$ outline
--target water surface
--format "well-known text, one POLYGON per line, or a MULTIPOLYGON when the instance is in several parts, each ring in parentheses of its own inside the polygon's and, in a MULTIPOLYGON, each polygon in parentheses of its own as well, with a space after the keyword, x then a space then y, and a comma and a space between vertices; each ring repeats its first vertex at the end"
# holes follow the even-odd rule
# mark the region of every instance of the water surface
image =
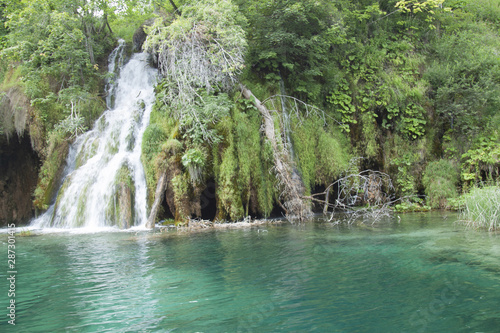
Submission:
MULTIPOLYGON (((12 329, 5 318, 0 323, 0 331, 39 332, 348 332, 497 332, 500 325, 500 237, 486 232, 466 231, 452 222, 456 219, 453 214, 427 213, 405 215, 382 222, 376 227, 338 227, 320 221, 297 225, 264 226, 240 230, 216 230, 190 233, 170 231, 162 234, 142 231, 88 233, 47 233, 30 237, 17 237, 16 331, 12 329)), ((6 236, 1 234, 3 253, 7 253, 6 236)), ((7 294, 7 282, 0 285, 1 296, 7 294)), ((6 268, 0 272, 0 281, 6 281, 6 268)), ((0 297, 1 307, 6 308, 6 297, 0 297)))

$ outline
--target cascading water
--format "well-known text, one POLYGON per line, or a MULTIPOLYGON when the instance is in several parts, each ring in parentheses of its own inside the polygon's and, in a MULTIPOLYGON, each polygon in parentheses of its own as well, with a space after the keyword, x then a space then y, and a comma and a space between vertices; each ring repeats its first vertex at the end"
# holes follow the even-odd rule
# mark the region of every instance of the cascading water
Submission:
MULTIPOLYGON (((149 66, 147 53, 133 55, 126 65, 122 66, 115 87, 108 83, 107 92, 115 95, 108 98, 108 109, 96 122, 92 130, 78 137, 70 147, 65 174, 65 178, 54 203, 45 214, 33 221, 32 226, 36 228, 54 227, 59 228, 96 227, 117 226, 122 228, 143 225, 147 222, 147 191, 144 170, 140 159, 142 136, 148 124, 154 98, 154 86, 158 72, 149 66)), ((110 55, 110 71, 114 71, 122 56, 123 46, 121 42, 119 48, 110 55)))
POLYGON ((118 78, 119 71, 123 65, 124 58, 123 55, 125 48, 125 42, 122 38, 118 42, 119 45, 111 53, 108 58, 108 70, 109 76, 106 81, 106 85, 105 89, 106 93, 106 104, 108 109, 112 109, 114 106, 114 100, 116 96, 116 86, 117 88, 116 80, 117 76, 118 78))

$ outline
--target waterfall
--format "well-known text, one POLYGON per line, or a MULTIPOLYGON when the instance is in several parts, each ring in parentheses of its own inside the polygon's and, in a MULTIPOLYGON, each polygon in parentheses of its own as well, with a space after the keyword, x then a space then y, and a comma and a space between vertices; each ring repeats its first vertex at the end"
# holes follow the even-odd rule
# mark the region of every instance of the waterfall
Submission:
POLYGON ((134 54, 126 65, 119 65, 123 60, 123 41, 110 56, 109 72, 116 73, 115 65, 120 66, 118 78, 114 84, 112 78, 106 85, 108 109, 95 123, 93 129, 79 136, 71 146, 66 162, 65 177, 56 199, 47 212, 32 222, 34 228, 71 228, 84 227, 88 228, 117 226, 121 228, 144 225, 147 220, 147 190, 144 170, 140 159, 142 136, 149 122, 150 113, 154 102, 154 84, 156 83, 157 71, 149 66, 147 53, 134 54))
POLYGON ((105 89, 106 93, 106 104, 108 109, 114 108, 114 102, 117 84, 116 83, 116 78, 118 77, 119 71, 123 65, 124 60, 123 55, 125 48, 125 42, 122 38, 118 42, 119 45, 111 53, 108 58, 108 71, 109 75, 106 81, 106 85, 105 89))

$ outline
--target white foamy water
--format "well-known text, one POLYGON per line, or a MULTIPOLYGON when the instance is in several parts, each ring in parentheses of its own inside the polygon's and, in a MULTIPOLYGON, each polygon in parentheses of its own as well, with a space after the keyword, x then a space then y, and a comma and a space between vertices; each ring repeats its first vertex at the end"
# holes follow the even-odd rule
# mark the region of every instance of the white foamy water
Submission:
MULTIPOLYGON (((31 225, 35 228, 86 228, 92 230, 115 226, 118 199, 117 195, 118 173, 127 172, 126 177, 131 180, 134 196, 132 201, 133 207, 133 226, 143 226, 147 220, 147 191, 144 170, 140 159, 141 153, 142 136, 149 122, 150 114, 154 100, 154 86, 157 76, 157 71, 148 65, 148 53, 134 54, 129 62, 121 68, 115 85, 108 84, 107 93, 114 93, 114 103, 111 103, 111 98, 107 98, 109 109, 97 120, 92 130, 79 136, 71 146, 67 160, 66 175, 55 202, 46 213, 33 221, 31 225)), ((114 71, 115 63, 120 64, 123 46, 118 50, 110 55, 110 71, 114 71)))

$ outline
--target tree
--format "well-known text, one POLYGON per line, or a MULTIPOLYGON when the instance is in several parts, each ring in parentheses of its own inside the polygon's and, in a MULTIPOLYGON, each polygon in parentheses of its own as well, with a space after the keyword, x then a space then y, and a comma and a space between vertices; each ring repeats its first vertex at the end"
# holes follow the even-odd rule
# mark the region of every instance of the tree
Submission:
POLYGON ((185 131, 189 132, 194 129, 199 130, 202 139, 213 142, 216 138, 213 133, 206 128, 219 120, 227 109, 222 108, 220 113, 217 112, 218 108, 212 109, 212 117, 209 122, 203 120, 207 118, 202 114, 206 104, 216 97, 210 97, 217 93, 230 91, 238 80, 237 77, 244 65, 244 54, 246 46, 245 34, 241 26, 245 23, 244 19, 238 12, 238 8, 229 0, 204 0, 193 6, 184 6, 181 14, 170 25, 165 25, 162 18, 157 19, 154 25, 150 28, 144 47, 158 55, 158 62, 160 70, 164 76, 164 80, 161 86, 162 90, 163 103, 171 109, 185 131))
POLYGON ((74 1, 68 2, 44 0, 37 0, 28 2, 22 2, 20 7, 9 14, 6 24, 10 31, 7 46, 2 52, 2 56, 7 58, 12 63, 20 64, 25 91, 31 102, 38 110, 49 129, 67 115, 76 114, 83 110, 87 112, 87 119, 91 118, 92 109, 89 105, 95 97, 94 92, 98 94, 101 80, 97 59, 102 59, 113 43, 106 15, 107 5, 105 1, 101 2, 74 1), (98 11, 102 8, 104 14, 99 16, 98 11))

